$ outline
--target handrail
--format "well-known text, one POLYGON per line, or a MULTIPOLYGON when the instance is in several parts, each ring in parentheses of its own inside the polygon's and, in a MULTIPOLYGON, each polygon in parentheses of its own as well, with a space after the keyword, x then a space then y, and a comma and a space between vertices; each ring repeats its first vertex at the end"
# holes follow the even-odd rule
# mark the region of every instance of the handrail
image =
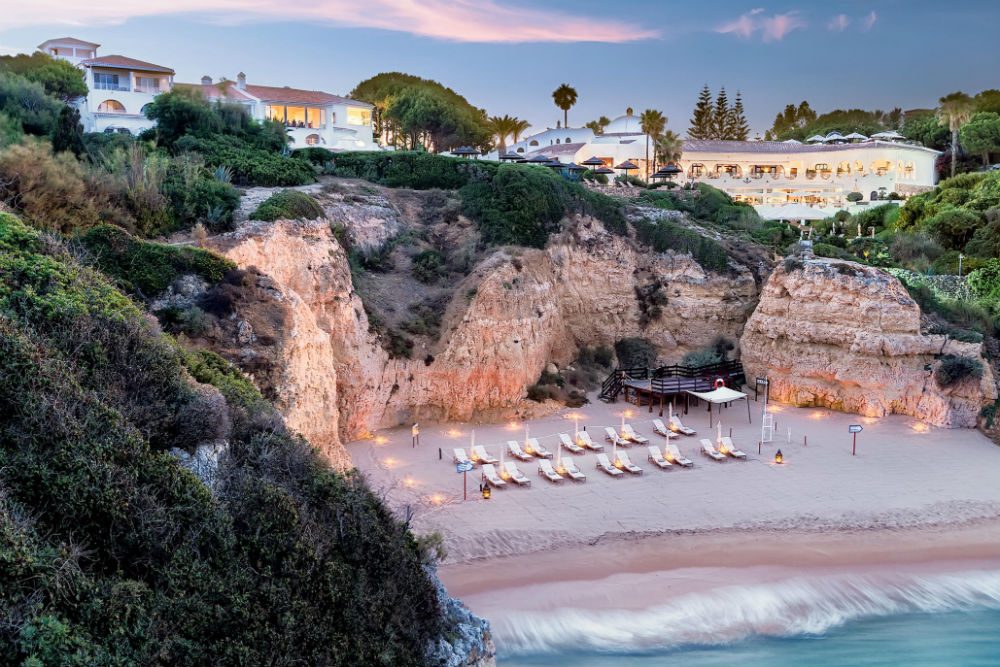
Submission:
POLYGON ((615 368, 602 383, 599 399, 612 402, 624 389, 624 379, 639 380, 650 379, 650 388, 661 393, 678 393, 689 390, 698 391, 711 391, 713 381, 720 377, 727 380, 741 379, 745 380, 745 373, 741 362, 737 360, 729 360, 723 362, 695 367, 682 365, 661 366, 653 369, 643 367, 615 368))

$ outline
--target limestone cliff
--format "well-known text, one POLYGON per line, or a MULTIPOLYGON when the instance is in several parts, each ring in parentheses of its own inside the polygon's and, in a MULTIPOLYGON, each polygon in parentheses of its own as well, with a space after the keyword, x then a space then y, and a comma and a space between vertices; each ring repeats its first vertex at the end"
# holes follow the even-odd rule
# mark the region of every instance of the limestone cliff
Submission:
POLYGON ((568 363, 581 345, 610 345, 623 337, 642 336, 656 343, 664 359, 671 360, 712 340, 718 333, 737 339, 756 298, 757 286, 748 273, 725 276, 707 274, 689 257, 639 251, 627 240, 609 234, 594 220, 577 219, 544 250, 498 250, 482 260, 454 291, 443 318, 441 339, 407 359, 390 357, 370 328, 367 313, 353 286, 348 258, 331 229, 330 220, 253 223, 213 240, 213 246, 242 267, 255 267, 272 280, 289 312, 281 350, 283 367, 273 389, 289 424, 326 452, 336 464, 348 464, 340 442, 361 437, 374 430, 416 420, 502 419, 523 404, 525 392, 549 362, 568 363), (666 298, 659 316, 644 315, 636 293, 652 286, 666 298))
POLYGON ((796 264, 794 260, 776 268, 762 290, 760 302, 746 325, 740 347, 748 378, 768 376, 771 396, 774 400, 805 406, 823 406, 869 416, 893 414, 911 415, 941 427, 974 427, 984 402, 996 397, 994 381, 979 344, 962 343, 939 335, 921 335, 921 310, 897 279, 878 269, 839 260, 808 259, 796 264), (934 377, 934 366, 943 354, 970 357, 981 362, 985 373, 980 380, 969 378, 949 387, 940 387, 934 377))

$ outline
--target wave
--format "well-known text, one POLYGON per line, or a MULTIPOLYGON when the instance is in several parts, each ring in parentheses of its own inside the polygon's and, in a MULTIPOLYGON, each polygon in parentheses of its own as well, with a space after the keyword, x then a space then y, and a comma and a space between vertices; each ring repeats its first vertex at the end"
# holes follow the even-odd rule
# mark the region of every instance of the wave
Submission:
POLYGON ((659 651, 690 645, 712 645, 727 644, 754 636, 786 637, 800 635, 818 635, 854 619, 912 613, 936 613, 982 609, 1000 609, 1000 571, 971 571, 929 575, 838 575, 796 578, 766 584, 731 586, 677 597, 668 603, 642 610, 599 611, 576 609, 560 609, 544 612, 518 612, 492 621, 503 654, 542 654, 569 651, 624 652, 629 653, 659 651))

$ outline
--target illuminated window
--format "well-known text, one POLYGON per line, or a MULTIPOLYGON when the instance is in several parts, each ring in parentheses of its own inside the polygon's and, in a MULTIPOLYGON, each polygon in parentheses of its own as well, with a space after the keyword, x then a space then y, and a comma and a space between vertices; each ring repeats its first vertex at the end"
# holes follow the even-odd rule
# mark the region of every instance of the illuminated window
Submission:
POLYGON ((290 126, 305 127, 306 117, 306 107, 289 106, 285 106, 286 118, 286 123, 290 126))
POLYGON ((372 115, 371 110, 354 107, 348 107, 347 112, 347 121, 348 125, 361 126, 366 126, 371 124, 372 115))
POLYGON ((307 127, 314 129, 325 127, 325 114, 324 110, 316 108, 307 108, 307 127))
POLYGON ((704 172, 704 165, 700 163, 696 163, 691 165, 689 169, 689 173, 690 177, 694 178, 698 178, 702 176, 704 172))
POLYGON ((98 113, 116 113, 123 114, 127 112, 125 108, 118 100, 108 99, 98 105, 98 113))

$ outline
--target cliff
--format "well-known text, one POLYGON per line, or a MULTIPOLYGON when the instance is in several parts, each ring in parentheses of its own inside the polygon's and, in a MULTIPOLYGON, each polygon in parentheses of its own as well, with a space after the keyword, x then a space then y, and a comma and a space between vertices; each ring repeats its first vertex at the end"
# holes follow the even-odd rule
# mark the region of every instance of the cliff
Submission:
POLYGON ((810 259, 797 263, 793 260, 777 267, 762 290, 760 301, 747 323, 739 346, 748 378, 768 376, 772 399, 802 406, 820 406, 871 416, 904 413, 943 427, 975 427, 983 403, 996 397, 994 381, 980 344, 962 343, 940 335, 922 335, 920 309, 897 279, 877 269, 839 260, 810 259), (934 371, 944 355, 973 358, 983 365, 982 379, 970 377, 945 388, 938 384, 934 371))

